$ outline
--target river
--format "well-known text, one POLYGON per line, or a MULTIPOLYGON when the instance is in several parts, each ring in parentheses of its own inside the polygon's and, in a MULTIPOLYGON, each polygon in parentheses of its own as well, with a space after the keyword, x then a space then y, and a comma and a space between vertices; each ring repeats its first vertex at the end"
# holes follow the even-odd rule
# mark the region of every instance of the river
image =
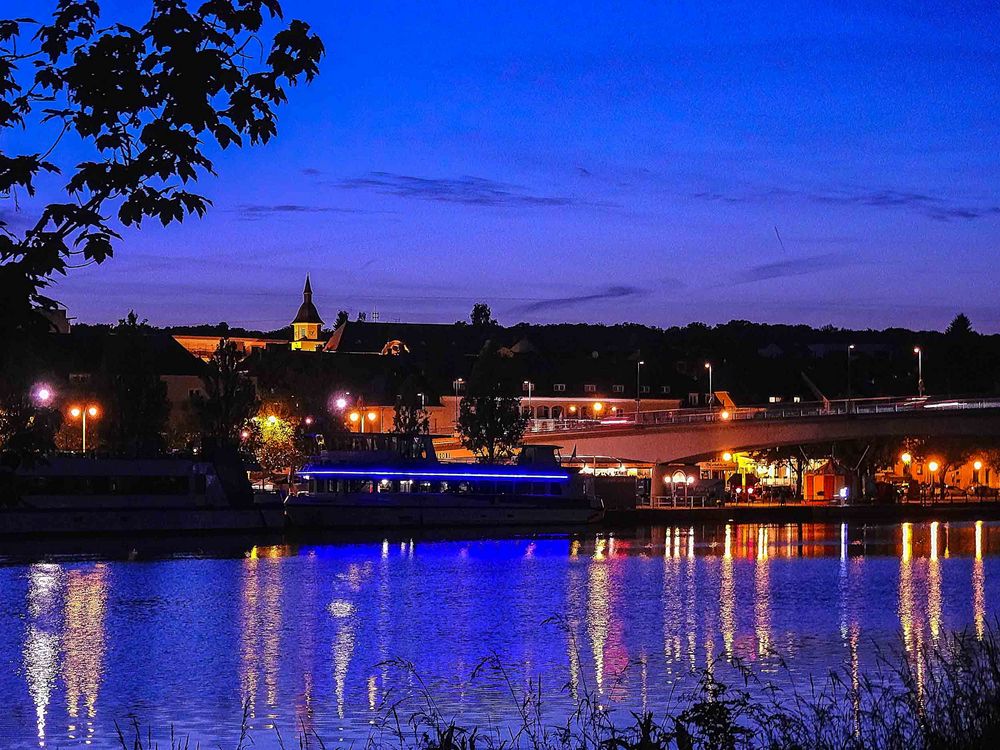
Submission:
POLYGON ((255 748, 279 747, 275 725, 292 748, 297 730, 314 731, 329 747, 353 741, 359 747, 394 705, 401 722, 431 699, 442 714, 471 724, 513 721, 517 694, 540 681, 547 714, 555 719, 585 693, 616 711, 660 709, 688 687, 714 657, 738 656, 767 679, 798 684, 838 668, 855 677, 874 667, 876 648, 916 649, 963 628, 980 637, 1000 609, 1000 523, 952 523, 871 526, 836 524, 655 527, 612 532, 465 540, 399 538, 372 542, 266 546, 234 545, 222 551, 146 551, 141 543, 127 555, 96 552, 43 555, 24 549, 0 558, 0 737, 3 748, 116 748, 115 723, 126 729, 134 719, 166 747, 171 729, 209 746, 236 747, 245 708, 255 748), (493 666, 475 669, 487 657, 496 657, 493 666))

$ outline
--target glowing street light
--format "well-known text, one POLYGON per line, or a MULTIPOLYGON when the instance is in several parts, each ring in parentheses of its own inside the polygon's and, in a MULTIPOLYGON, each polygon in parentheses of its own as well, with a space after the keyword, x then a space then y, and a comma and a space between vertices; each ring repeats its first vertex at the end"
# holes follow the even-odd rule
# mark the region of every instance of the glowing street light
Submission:
POLYGON ((973 466, 974 470, 978 472, 982 469, 983 465, 982 461, 978 460, 974 461, 973 466))
POLYGON ((922 348, 918 346, 913 349, 918 359, 918 397, 924 397, 924 383, 922 371, 922 348))
POLYGON ((901 454, 900 459, 903 464, 908 465, 912 463, 912 456, 909 452, 905 452, 901 454))
POLYGON ((852 353, 855 349, 854 343, 847 346, 847 407, 849 412, 852 399, 852 384, 851 373, 852 353))
POLYGON ((343 397, 338 397, 335 402, 335 405, 338 410, 342 411, 346 408, 347 404, 347 400, 343 397))
POLYGON ((54 393, 51 388, 44 384, 39 384, 35 389, 33 393, 33 398, 37 406, 48 406, 52 401, 54 397, 54 393))
POLYGON ((603 411, 604 407, 603 403, 598 401, 593 404, 593 408, 595 415, 599 415, 603 411))
POLYGON ((278 422, 278 418, 274 415, 273 414, 268 416, 266 420, 268 424, 273 426, 274 425, 278 422))
POLYGON ((932 460, 928 464, 928 468, 932 473, 936 473, 939 468, 939 462, 932 460))
POLYGON ((713 367, 710 362, 706 362, 704 366, 708 373, 709 395, 709 402, 710 410, 714 409, 714 400, 713 377, 713 367))
POLYGON ((636 421, 638 424, 641 402, 641 367, 646 363, 642 360, 637 361, 636 374, 636 421))
POLYGON ((723 453, 722 459, 726 462, 731 462, 733 459, 733 455, 732 453, 727 451, 728 452, 723 453))
POLYGON ((458 424, 460 416, 460 391, 464 385, 465 382, 463 378, 459 377, 454 380, 453 384, 455 396, 455 416, 456 434, 458 431, 458 424))
POLYGON ((74 419, 81 419, 82 431, 82 452, 86 453, 87 447, 87 423, 88 417, 95 420, 99 415, 99 408, 95 405, 90 405, 85 407, 75 406, 71 407, 69 414, 74 419))

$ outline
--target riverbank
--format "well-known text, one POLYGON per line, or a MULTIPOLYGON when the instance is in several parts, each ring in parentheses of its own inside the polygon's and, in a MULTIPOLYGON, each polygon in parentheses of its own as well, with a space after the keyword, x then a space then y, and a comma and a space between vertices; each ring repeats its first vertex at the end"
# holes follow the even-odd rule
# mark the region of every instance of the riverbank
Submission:
POLYGON ((826 505, 801 503, 778 505, 733 505, 718 507, 624 510, 608 511, 602 524, 606 528, 638 527, 656 525, 745 523, 766 524, 802 523, 898 523, 902 522, 1000 520, 1000 503, 949 503, 933 505, 904 504, 888 505, 826 505))

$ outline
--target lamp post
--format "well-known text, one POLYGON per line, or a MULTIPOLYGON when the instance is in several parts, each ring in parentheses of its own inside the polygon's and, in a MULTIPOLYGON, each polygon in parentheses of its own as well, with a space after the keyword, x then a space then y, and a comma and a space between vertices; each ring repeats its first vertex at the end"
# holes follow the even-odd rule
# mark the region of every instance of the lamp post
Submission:
POLYGON ((710 411, 714 409, 714 401, 713 378, 713 368, 710 362, 705 362, 705 368, 708 372, 709 396, 709 403, 710 411))
POLYGON ((847 410, 849 413, 851 409, 852 393, 852 382, 851 375, 852 353, 855 348, 854 343, 847 346, 847 410))
POLYGON ((528 408, 529 418, 533 420, 534 416, 532 410, 532 395, 534 384, 529 380, 523 380, 523 386, 526 387, 528 395, 528 408))
POLYGON ((922 348, 918 346, 919 347, 914 347, 914 352, 917 356, 918 360, 918 397, 924 397, 924 383, 922 371, 922 348))
POLYGON ((928 464, 928 468, 931 474, 931 490, 930 494, 933 502, 936 490, 936 475, 939 468, 939 465, 937 461, 931 460, 928 464))
POLYGON ((638 424, 641 404, 641 368, 644 364, 644 361, 640 360, 637 362, 636 375, 636 422, 638 424))
POLYGON ((456 431, 457 433, 460 413, 460 406, 459 393, 462 386, 465 382, 463 378, 456 378, 453 382, 455 393, 455 419, 456 431))
POLYGON ((99 412, 97 406, 93 405, 83 407, 75 406, 70 409, 70 416, 75 419, 80 417, 82 425, 82 452, 86 454, 87 446, 87 420, 88 416, 92 419, 98 418, 99 412))

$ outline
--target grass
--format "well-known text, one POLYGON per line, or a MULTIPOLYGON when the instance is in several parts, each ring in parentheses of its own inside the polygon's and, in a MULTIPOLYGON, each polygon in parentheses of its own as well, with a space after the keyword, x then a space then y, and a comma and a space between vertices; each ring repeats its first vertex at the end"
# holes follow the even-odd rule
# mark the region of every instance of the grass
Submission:
MULTIPOLYGON (((728 750, 958 750, 1000 747, 1000 630, 994 624, 979 638, 964 632, 945 636, 936 644, 908 654, 901 649, 878 653, 874 669, 853 679, 846 672, 832 672, 820 685, 811 681, 806 691, 776 686, 739 661, 717 662, 698 672, 693 686, 657 712, 619 714, 608 710, 596 693, 581 684, 571 710, 557 721, 545 719, 545 692, 539 682, 520 690, 496 655, 479 663, 473 677, 487 673, 498 679, 511 700, 516 720, 506 724, 467 727, 454 717, 445 717, 411 663, 396 660, 391 664, 409 671, 417 688, 420 707, 403 714, 403 701, 384 703, 366 741, 345 745, 328 745, 314 732, 301 728, 288 746, 276 728, 272 740, 282 750, 330 750, 334 747, 393 748, 400 750, 728 750), (716 675, 725 671, 726 682, 716 675)), ((117 733, 120 750, 199 750, 189 739, 172 736, 161 746, 137 722, 117 733)), ((254 744, 246 705, 236 750, 251 750, 254 744)))

